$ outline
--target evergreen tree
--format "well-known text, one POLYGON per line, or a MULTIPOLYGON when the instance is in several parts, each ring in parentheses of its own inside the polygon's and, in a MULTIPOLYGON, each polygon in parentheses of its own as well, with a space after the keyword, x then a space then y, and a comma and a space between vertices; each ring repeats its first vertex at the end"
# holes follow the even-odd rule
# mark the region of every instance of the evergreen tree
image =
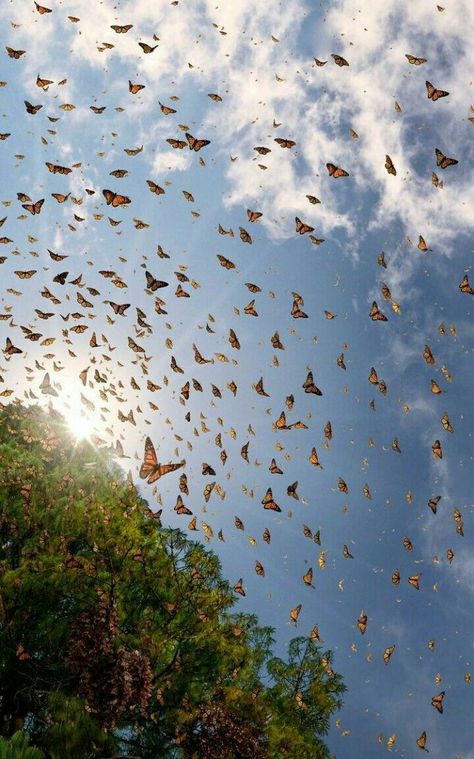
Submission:
POLYGON ((131 756, 140 758, 229 759, 328 758, 328 752, 322 740, 345 689, 340 677, 330 669, 331 653, 322 654, 309 638, 297 638, 291 643, 287 662, 272 656, 272 630, 259 626, 255 616, 231 613, 236 599, 229 584, 222 578, 218 558, 199 543, 191 542, 181 531, 163 528, 144 500, 105 451, 72 440, 58 413, 11 404, 0 409, 0 734, 11 741, 4 756, 28 759, 32 750, 19 730, 27 733, 31 744, 52 759, 131 756))

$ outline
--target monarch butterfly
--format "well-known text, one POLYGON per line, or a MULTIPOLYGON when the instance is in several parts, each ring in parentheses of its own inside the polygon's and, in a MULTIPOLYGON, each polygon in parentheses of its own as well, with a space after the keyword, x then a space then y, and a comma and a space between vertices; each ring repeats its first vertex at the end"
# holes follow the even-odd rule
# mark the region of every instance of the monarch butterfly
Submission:
POLYGON ((208 502, 213 491, 216 485, 216 483, 215 482, 211 482, 206 485, 203 492, 204 500, 205 498, 206 503, 208 502))
POLYGON ((222 97, 215 93, 209 93, 208 96, 210 98, 214 101, 216 102, 220 102, 222 101, 222 97))
POLYGON ((431 351, 430 347, 426 344, 425 344, 423 352, 423 357, 425 360, 427 364, 429 364, 434 365, 436 362, 431 351))
POLYGON ((118 34, 124 34, 128 32, 133 27, 132 23, 127 25, 111 25, 110 28, 118 34))
POLYGON ((333 59, 336 65, 341 66, 339 67, 345 66, 349 66, 349 64, 347 60, 341 56, 337 54, 330 54, 333 59))
POLYGON ((328 421, 325 426, 323 431, 325 436, 327 440, 332 440, 333 435, 332 432, 332 426, 330 421, 328 421))
POLYGON ((315 384, 313 380, 313 375, 311 371, 309 371, 306 379, 302 386, 306 393, 313 394, 320 396, 322 396, 322 392, 315 384))
POLYGON ((280 469, 276 463, 276 462, 275 458, 273 458, 270 465, 269 470, 272 474, 283 474, 283 470, 280 469))
POLYGON ((444 185, 443 181, 440 181, 436 173, 434 172, 432 172, 432 184, 436 187, 440 189, 442 189, 444 185))
POLYGON ((435 380, 431 380, 431 392, 434 394, 440 394, 444 392, 439 385, 435 380))
POLYGON ((169 283, 156 279, 148 270, 144 273, 146 274, 147 288, 153 292, 161 288, 167 287, 169 283))
POLYGON ((139 45, 145 54, 149 54, 153 52, 158 46, 159 45, 151 46, 146 43, 140 42, 139 41, 139 45))
POLYGON ((397 569, 395 569, 392 574, 391 579, 392 583, 396 586, 400 586, 400 571, 397 569))
POLYGON ((310 195, 306 195, 306 197, 310 203, 314 205, 316 204, 320 204, 321 202, 316 196, 310 195))
POLYGON ((293 141, 289 139, 275 138, 274 137, 274 141, 282 148, 286 148, 290 149, 297 144, 293 141))
POLYGON ((397 172, 393 163, 392 160, 389 155, 386 155, 385 166, 386 169, 388 173, 393 175, 396 176, 397 172))
POLYGON ((448 96, 449 92, 441 90, 436 88, 428 81, 426 81, 427 95, 428 99, 432 99, 434 102, 441 98, 448 96))
POLYGON ((265 572, 264 568, 261 563, 257 560, 256 559, 255 566, 255 570, 258 576, 264 577, 265 576, 265 572))
POLYGON ((240 343, 233 329, 229 329, 229 336, 228 340, 232 348, 239 350, 240 350, 240 343))
POLYGON ((338 480, 338 488, 339 492, 348 493, 348 487, 346 483, 343 479, 339 477, 338 480))
POLYGON ((206 146, 210 144, 210 140, 201 139, 197 139, 192 136, 188 131, 185 134, 188 144, 190 150, 197 152, 206 146))
POLYGON ((273 498, 272 489, 268 488, 266 493, 264 497, 261 502, 264 506, 264 510, 270 510, 278 512, 281 512, 281 508, 278 505, 273 498))
POLYGON ((325 64, 326 66, 327 61, 323 61, 319 60, 316 58, 314 58, 314 59, 316 66, 321 67, 323 67, 325 64))
POLYGON ((450 422, 449 417, 447 413, 445 413, 441 418, 441 422, 444 429, 449 432, 452 433, 454 430, 450 422))
POLYGON ((234 591, 242 596, 245 596, 246 594, 242 584, 243 580, 241 577, 234 586, 234 591))
POLYGON ((353 559, 354 557, 349 550, 347 545, 344 544, 342 552, 344 558, 346 558, 353 559))
POLYGON ((367 626, 367 622, 368 618, 367 615, 362 612, 361 613, 357 622, 358 629, 360 630, 361 634, 365 634, 367 626))
POLYGON ((13 344, 9 337, 7 337, 6 340, 6 346, 3 352, 5 355, 10 356, 17 354, 23 353, 23 351, 19 348, 13 345, 13 344))
POLYGON ((146 86, 138 83, 133 83, 129 80, 128 84, 129 92, 134 95, 141 91, 146 86))
POLYGON ((427 736, 426 731, 423 731, 419 737, 417 738, 416 743, 419 748, 427 752, 428 752, 428 748, 427 750, 426 745, 427 736))
POLYGON ((419 57, 415 57, 415 56, 409 54, 405 54, 405 56, 410 64, 419 66, 420 65, 428 61, 427 60, 427 59, 419 57))
POLYGON ((263 385, 263 377, 261 377, 254 387, 254 388, 259 395, 267 397, 271 397, 265 392, 263 385))
POLYGON ((284 350, 284 347, 280 340, 280 336, 277 330, 271 338, 271 342, 273 347, 276 349, 284 350))
POLYGON ((189 492, 187 482, 187 475, 184 473, 180 476, 179 481, 179 488, 180 492, 185 493, 183 494, 189 495, 189 492))
POLYGON ((442 457, 442 448, 441 444, 439 440, 435 440, 435 441, 432 446, 433 457, 441 459, 442 457))
POLYGON ((135 156, 143 151, 143 144, 141 147, 133 149, 130 149, 124 148, 124 152, 128 155, 131 156, 135 156))
POLYGON ((101 114, 105 111, 106 107, 105 106, 101 107, 94 106, 90 106, 90 110, 91 110, 96 114, 101 114))
POLYGON ((113 191, 107 189, 103 189, 103 194, 106 200, 107 205, 112 205, 112 207, 116 207, 127 204, 131 203, 131 199, 126 196, 121 195, 113 192, 113 191))
POLYGON ((431 704, 438 712, 442 714, 443 712, 443 699, 446 691, 442 691, 431 699, 431 704))
POLYGON ((253 148, 258 154, 263 155, 267 155, 270 151, 271 153, 271 149, 262 146, 258 146, 253 148))
POLYGON ((285 400, 286 406, 287 404, 288 409, 292 409, 294 405, 294 397, 292 393, 291 395, 287 396, 285 400))
POLYGON ((254 307, 255 301, 256 300, 252 300, 248 305, 244 307, 244 313, 248 315, 256 316, 257 318, 258 314, 254 307))
POLYGON ((413 551, 413 545, 409 538, 408 537, 404 537, 403 540, 403 545, 406 550, 413 551))
POLYGON ((295 481, 295 482, 287 486, 287 495, 290 497, 294 498, 295 500, 299 500, 299 495, 298 497, 297 491, 298 481, 295 481))
POLYGON ((311 464, 322 469, 323 469, 322 465, 320 464, 316 449, 314 446, 309 457, 309 460, 311 464))
POLYGON ((393 645, 386 648, 383 655, 383 660, 386 665, 389 663, 391 657, 395 650, 395 645, 393 645))
POLYGON ((419 590, 419 581, 422 573, 418 573, 420 574, 413 575, 408 578, 408 583, 413 587, 418 590, 419 590))
POLYGON ((296 319, 297 318, 308 318, 308 315, 300 309, 299 305, 298 300, 294 299, 291 311, 291 316, 296 319))
POLYGON ((170 472, 177 470, 185 465, 185 459, 178 463, 160 464, 157 459, 155 449, 151 440, 147 435, 145 442, 144 460, 140 468, 139 475, 141 479, 147 479, 147 484, 152 484, 161 477, 170 472))
POLYGON ((263 215, 263 213, 255 211, 251 211, 250 209, 247 209, 247 214, 248 220, 252 223, 253 223, 259 220, 263 215))
POLYGON ((10 47, 6 46, 6 49, 9 57, 14 59, 18 59, 23 55, 24 55, 26 51, 22 50, 15 50, 10 47))
POLYGON ((115 170, 110 172, 110 175, 115 177, 118 178, 122 178, 128 175, 128 171, 124 169, 117 169, 115 170))
POLYGON ((30 203, 23 203, 22 206, 23 208, 33 215, 38 215, 41 211, 42 206, 44 202, 44 198, 37 201, 37 202, 29 204, 30 203))
POLYGON ((437 164, 441 169, 445 169, 450 166, 458 164, 458 160, 445 156, 442 151, 437 148, 435 150, 437 164))
POLYGON ((452 549, 450 548, 448 549, 446 554, 448 562, 451 564, 452 560, 454 559, 454 555, 455 555, 452 549))
POLYGON ((459 283, 459 288, 461 292, 469 294, 474 295, 474 288, 470 285, 469 280, 467 274, 465 274, 460 284, 459 283))
POLYGON ((252 244, 252 238, 248 232, 242 227, 239 227, 240 239, 245 243, 252 244))
POLYGON ((343 169, 339 167, 338 167, 331 163, 327 163, 326 166, 328 170, 330 176, 331 176, 336 179, 342 177, 349 176, 349 173, 343 169))
POLYGON ((437 496, 432 498, 428 500, 428 505, 434 515, 437 513, 437 506, 442 497, 443 496, 437 496))
POLYGON ((295 608, 290 611, 289 614, 291 620, 294 625, 297 626, 297 621, 302 608, 302 604, 298 604, 295 608))
POLYGON ((385 261, 385 253, 382 251, 377 257, 377 264, 386 269, 387 267, 387 265, 385 261))
POLYGON ((374 321, 387 321, 387 317, 381 312, 378 306, 376 301, 373 301, 371 310, 369 314, 370 318, 374 321))
POLYGON ((182 149, 186 147, 186 142, 181 140, 179 140, 172 138, 168 138, 166 141, 175 149, 182 149))
POLYGON ((314 587, 312 582, 313 576, 313 571, 311 567, 307 570, 307 571, 303 577, 303 580, 305 584, 309 586, 314 587))
POLYGON ((302 235, 306 234, 306 233, 314 231, 314 228, 308 225, 303 222, 297 217, 295 217, 295 222, 296 232, 302 235))
POLYGON ((174 509, 178 515, 192 515, 192 511, 186 507, 184 503, 183 502, 181 495, 178 495, 174 509))
MULTIPOLYGON (((59 203, 63 203, 68 200, 69 196, 70 197, 71 193, 70 192, 66 195, 58 193, 51 193, 52 197, 59 203)), ((61 257, 61 258, 57 260, 60 260, 64 257, 61 257)))

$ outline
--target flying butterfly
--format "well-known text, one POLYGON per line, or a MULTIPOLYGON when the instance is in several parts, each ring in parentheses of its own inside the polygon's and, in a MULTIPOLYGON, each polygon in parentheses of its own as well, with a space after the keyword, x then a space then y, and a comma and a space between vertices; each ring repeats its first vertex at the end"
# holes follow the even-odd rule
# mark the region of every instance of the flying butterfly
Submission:
POLYGON ((410 64, 418 66, 423 64, 427 62, 427 59, 420 57, 416 57, 410 54, 405 54, 405 56, 410 64))
POLYGON ((397 172, 394 165, 392 160, 388 154, 386 154, 385 167, 388 173, 393 175, 396 176, 397 172))
POLYGON ((301 235, 314 231, 314 228, 308 225, 303 222, 297 217, 295 217, 295 222, 296 232, 300 234, 301 235))
POLYGON ((437 148, 435 150, 437 164, 441 169, 445 169, 450 166, 458 164, 458 160, 450 157, 445 156, 442 151, 437 148))
POLYGON ((112 205, 112 207, 117 207, 131 203, 131 199, 126 196, 124 196, 107 189, 103 189, 103 194, 106 200, 107 205, 112 205))
POLYGON ((441 98, 448 96, 449 92, 441 90, 436 88, 428 81, 426 81, 427 95, 428 99, 430 99, 434 102, 441 98))
POLYGON ((44 199, 40 199, 34 203, 26 203, 22 204, 22 207, 26 210, 33 215, 38 215, 41 211, 42 206, 44 202, 44 199))
POLYGON ((147 483, 151 484, 166 474, 185 466, 185 459, 178 463, 160 464, 157 459, 155 448, 150 438, 147 435, 145 442, 144 460, 140 468, 139 475, 141 479, 147 479, 147 483))
POLYGON ((330 176, 336 179, 342 177, 350 176, 349 175, 349 173, 343 169, 334 165, 333 163, 327 163, 326 166, 328 170, 330 176))
POLYGON ((374 321, 387 321, 387 317, 381 312, 376 302, 377 301, 373 301, 371 310, 369 314, 370 318, 374 321))
POLYGON ((333 59, 336 65, 340 67, 346 66, 350 66, 347 60, 341 56, 337 54, 330 54, 333 59))
POLYGON ((185 134, 188 144, 190 150, 197 152, 206 146, 210 144, 210 140, 201 139, 197 139, 192 136, 188 131, 185 134))

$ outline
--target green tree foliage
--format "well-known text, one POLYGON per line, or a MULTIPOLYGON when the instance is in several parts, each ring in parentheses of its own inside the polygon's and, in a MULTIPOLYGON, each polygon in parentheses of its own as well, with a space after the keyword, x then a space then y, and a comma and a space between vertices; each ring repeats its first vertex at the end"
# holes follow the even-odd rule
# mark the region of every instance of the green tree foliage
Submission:
POLYGON ((131 756, 143 758, 170 757, 189 759, 276 759, 283 757, 329 757, 322 738, 327 732, 331 715, 340 707, 344 684, 330 667, 331 653, 324 653, 308 638, 293 639, 286 662, 271 655, 272 630, 258 625, 255 616, 231 613, 236 596, 221 575, 218 557, 177 530, 163 528, 133 484, 111 460, 109 453, 72 440, 59 414, 11 404, 0 409, 0 734, 8 739, 21 729, 20 738, 12 738, 5 756, 29 758, 27 742, 13 748, 27 733, 31 743, 52 759, 131 756))

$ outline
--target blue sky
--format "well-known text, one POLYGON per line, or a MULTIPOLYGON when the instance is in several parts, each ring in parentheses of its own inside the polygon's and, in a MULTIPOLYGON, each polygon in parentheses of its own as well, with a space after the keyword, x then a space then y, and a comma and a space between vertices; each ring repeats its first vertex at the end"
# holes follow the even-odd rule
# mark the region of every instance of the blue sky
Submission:
MULTIPOLYGON (((295 633, 288 611, 302 603, 297 632, 308 634, 315 623, 348 687, 345 705, 328 739, 337 759, 379 756, 395 734, 391 753, 410 758, 419 752, 415 741, 424 729, 432 758, 473 759, 474 699, 465 675, 473 671, 474 571, 472 530, 472 298, 457 287, 466 273, 471 277, 474 188, 472 180, 472 46, 465 30, 474 24, 474 12, 467 0, 444 4, 387 1, 383 6, 346 0, 318 6, 294 0, 281 5, 243 0, 235 4, 205 1, 153 4, 143 0, 113 4, 50 0, 51 13, 38 14, 33 2, 12 2, 1 7, 3 47, 26 51, 18 60, 2 54, 1 133, 11 133, 0 145, 5 244, 1 244, 0 301, 2 349, 8 336, 24 353, 1 359, 2 399, 47 402, 39 387, 47 371, 57 391, 53 405, 109 445, 121 438, 135 482, 147 434, 153 439, 160 462, 185 459, 190 492, 183 500, 197 518, 197 539, 204 539, 203 521, 214 531, 210 543, 232 583, 242 576, 247 595, 237 605, 275 627, 278 652, 295 633), (167 138, 186 140, 185 132, 211 143, 197 152, 170 148, 167 138), (16 193, 45 200, 39 215, 23 210, 16 193), (314 228, 320 246, 295 233, 295 215, 314 228), (126 207, 106 206, 104 188, 130 197, 126 207), (289 424, 302 420, 308 429, 273 430, 282 409, 289 424), (292 318, 293 292, 303 297, 307 319, 292 318), (146 293, 145 269, 170 286, 146 293), (310 369, 323 396, 305 394, 302 386, 310 369), (389 388, 384 396, 367 380, 373 366, 389 388), (281 513, 264 511, 261 501, 270 486, 281 513), (427 97, 426 80, 450 94, 434 102, 427 97), (435 147, 459 163, 442 170, 436 163, 435 147), (214 479, 222 489, 205 504, 202 489, 214 479), (368 318, 373 299, 389 319, 385 323, 368 318), (442 716, 429 703, 441 689, 446 691, 442 716), (303 535, 303 524, 321 533, 321 547, 303 535), (349 177, 330 178, 327 162, 346 169, 349 177), (49 173, 46 162, 76 169, 67 175, 49 173), (367 633, 361 637, 356 621, 363 610, 368 617, 367 633), (126 287, 118 287, 98 272, 113 270, 126 287), (123 316, 115 315, 106 301, 130 305, 123 316), (299 502, 286 496, 286 487, 297 479, 299 502), (464 538, 456 532, 454 508, 462 512, 464 538), (228 458, 223 466, 215 440, 219 432, 228 458), (273 350, 270 338, 277 329, 285 350, 273 350), (192 344, 214 364, 197 365, 192 344), (24 100, 44 106, 34 116, 26 113, 24 100), (37 342, 28 341, 21 326, 43 334, 37 342), (138 328, 135 307, 145 312, 148 327, 138 328), (308 459, 314 445, 323 468, 312 467, 308 459), (431 445, 439 438, 444 458, 434 459, 431 445), (427 343, 437 363, 428 366, 422 355, 427 343), (435 495, 442 496, 435 516, 426 504, 435 495), (56 305, 40 295, 45 286, 61 301, 56 305), (183 405, 179 391, 190 380, 190 399, 183 405), (406 53, 428 59, 420 66, 408 64, 406 53), (268 397, 259 396, 253 387, 262 376, 268 397), (229 328, 238 335, 240 351, 229 346, 229 328), (137 355, 128 348, 129 336, 146 350, 137 355), (46 91, 36 85, 37 75, 54 81, 46 91), (258 223, 249 223, 247 208, 264 214, 258 223), (150 193, 147 178, 165 189, 164 195, 150 193), (136 96, 129 93, 128 81, 146 85, 136 96), (216 476, 201 476, 203 461, 215 468, 216 476), (115 34, 112 25, 134 24, 126 34, 115 34), (155 295, 165 301, 165 315, 155 312, 155 295), (383 651, 396 645, 390 664, 383 665, 383 651), (454 432, 444 431, 440 418, 447 412, 454 432), (219 266, 218 254, 234 262, 234 270, 219 266), (342 55, 350 66, 337 67, 330 54, 342 55), (280 148, 274 138, 294 140, 292 149, 280 148), (386 154, 396 167, 396 177, 385 171, 386 154), (133 409, 136 426, 118 420, 133 409), (399 588, 390 581, 395 567, 402 573, 399 588), (311 565, 314 589, 301 579, 311 565), (255 575, 255 559, 264 564, 265 578, 255 575), (252 236, 251 246, 240 239, 239 226, 252 236), (406 580, 421 572, 418 592, 406 580), (330 442, 322 432, 329 419, 334 433, 330 442), (284 475, 268 472, 273 456, 284 475), (258 318, 243 312, 253 298, 258 318), (88 366, 88 382, 84 388, 78 374, 88 366), (270 545, 261 540, 265 526, 272 532, 270 545), (348 485, 347 495, 337 490, 340 476, 348 485), (218 225, 234 231, 234 237, 218 234, 218 225), (249 464, 239 453, 249 440, 249 464), (144 55, 139 41, 158 47, 144 55), (129 171, 122 179, 110 175, 116 168, 129 171), (255 145, 272 149, 266 156, 256 154, 255 145), (70 194, 60 205, 50 193, 70 194), (178 283, 191 298, 175 297, 178 283), (75 323, 88 326, 82 334, 70 330, 75 323), (30 279, 20 279, 15 271, 33 271, 30 279), (54 262, 47 250, 69 256, 54 262), (87 413, 80 393, 96 407, 87 413), (251 294, 247 282, 258 284, 262 292, 251 294), (158 102, 177 110, 164 116, 158 102), (94 306, 81 308, 77 292, 94 306), (235 398, 226 386, 233 380, 238 388, 235 398), (403 548, 404 536, 413 543, 413 552, 403 548), (52 280, 68 271, 64 286, 52 280), (382 282, 390 289, 391 299, 383 298, 382 282), (88 346, 93 331, 101 347, 88 346), (34 309, 54 314, 43 321, 34 309), (421 234, 430 251, 417 248, 421 234), (376 263, 384 250, 387 269, 376 263), (134 217, 150 226, 136 230, 134 217), (244 523, 244 531, 235 528, 235 515, 244 523), (183 373, 171 370, 172 355, 183 373), (162 388, 150 393, 147 379, 162 388), (444 393, 432 394, 431 379, 444 393), (345 544, 355 559, 342 557, 345 544), (346 371, 336 364, 343 352, 346 371), (432 171, 445 186, 433 185, 432 171), (107 107, 95 115, 89 106, 107 107), (170 257, 158 257, 158 244, 170 257), (124 152, 143 147, 135 157, 124 152), (176 272, 190 278, 179 284, 176 272), (372 500, 362 494, 368 483, 372 500)), ((163 508, 163 523, 187 529, 189 519, 175 514, 179 471, 141 490, 163 508)))

